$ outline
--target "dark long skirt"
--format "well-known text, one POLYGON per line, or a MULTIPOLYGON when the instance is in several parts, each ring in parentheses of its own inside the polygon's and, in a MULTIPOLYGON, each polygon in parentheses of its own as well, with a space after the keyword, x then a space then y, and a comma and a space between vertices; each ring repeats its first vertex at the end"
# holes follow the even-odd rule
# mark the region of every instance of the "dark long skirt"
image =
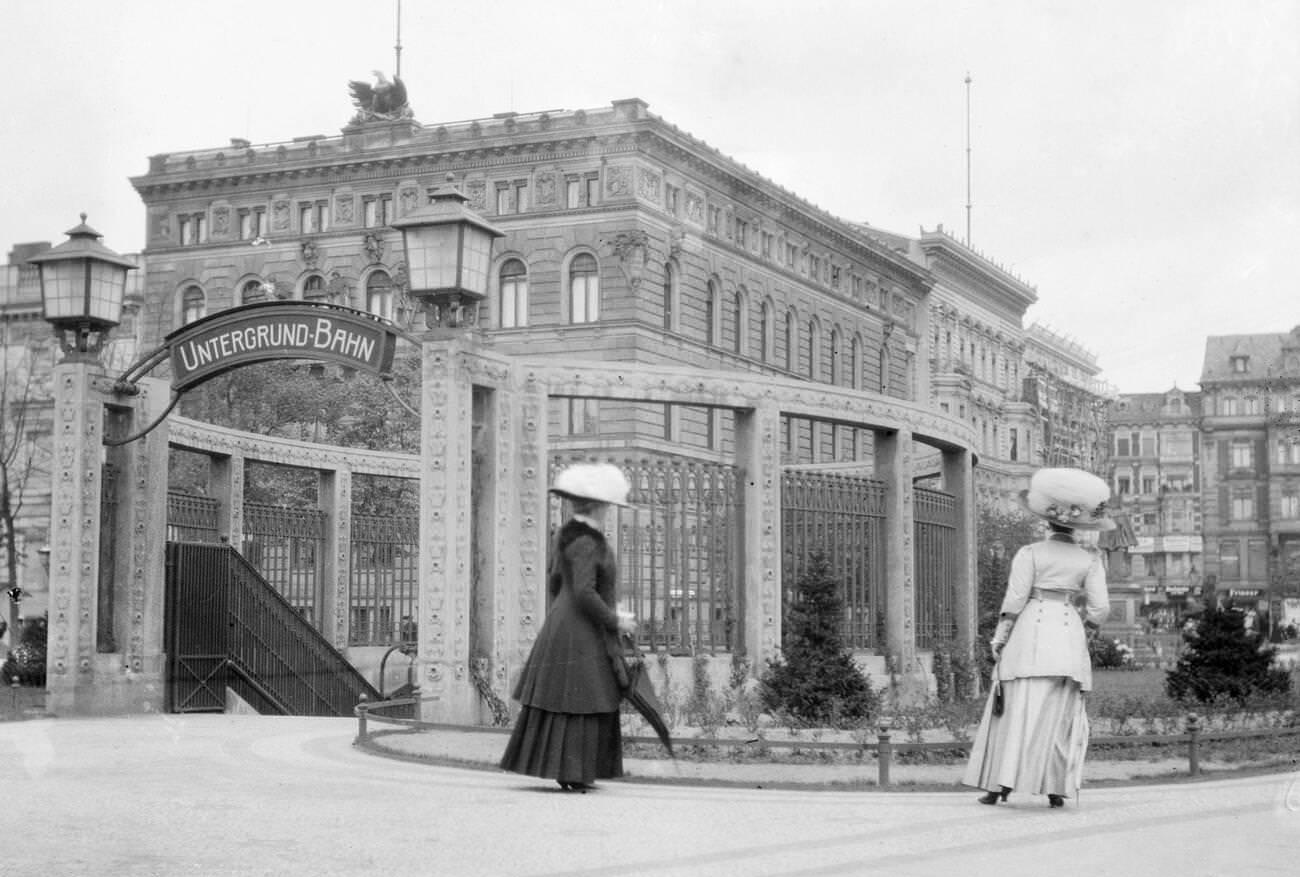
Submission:
POLYGON ((590 785, 596 780, 623 776, 622 744, 619 713, 576 714, 554 713, 524 705, 517 721, 500 764, 503 769, 526 775, 557 780, 563 783, 581 783, 590 785))

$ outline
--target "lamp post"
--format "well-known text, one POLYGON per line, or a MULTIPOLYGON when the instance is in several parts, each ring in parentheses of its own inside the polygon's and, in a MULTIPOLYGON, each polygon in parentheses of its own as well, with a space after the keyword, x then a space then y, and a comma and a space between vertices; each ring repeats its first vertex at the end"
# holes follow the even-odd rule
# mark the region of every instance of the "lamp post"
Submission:
POLYGON ((49 588, 50 610, 47 645, 47 705, 53 710, 78 711, 78 697, 94 698, 99 688, 96 683, 99 618, 102 441, 104 424, 103 367, 98 359, 108 332, 121 321, 127 272, 137 266, 99 242, 101 235, 86 224, 84 213, 80 224, 67 232, 69 240, 29 260, 39 268, 44 317, 54 328, 64 354, 53 370, 55 428, 52 437, 51 510, 49 588))
POLYGON ((44 318, 54 327, 65 355, 64 361, 96 361, 108 332, 121 321, 127 271, 137 268, 135 264, 99 242, 102 235, 86 224, 86 214, 82 212, 80 224, 67 232, 69 240, 28 260, 39 268, 44 318))
POLYGON ((493 390, 474 385, 474 366, 483 354, 475 338, 479 304, 487 297, 493 242, 503 234, 466 208, 467 197, 453 186, 452 177, 431 193, 429 202, 391 224, 402 233, 409 295, 425 313, 425 331, 420 333, 422 368, 420 543, 427 547, 420 552, 417 657, 421 670, 421 719, 462 723, 477 721, 479 696, 473 682, 471 654, 486 635, 469 608, 478 605, 476 589, 491 586, 472 573, 478 548, 493 545, 493 519, 473 497, 492 494, 492 465, 472 466, 476 452, 491 460, 491 446, 475 445, 475 413, 493 409, 493 390))
POLYGON ((478 305, 487 295, 493 241, 504 234, 464 206, 470 200, 452 184, 454 177, 449 173, 446 182, 431 193, 429 202, 390 224, 402 233, 410 295, 422 303, 428 329, 456 329, 477 326, 478 305))

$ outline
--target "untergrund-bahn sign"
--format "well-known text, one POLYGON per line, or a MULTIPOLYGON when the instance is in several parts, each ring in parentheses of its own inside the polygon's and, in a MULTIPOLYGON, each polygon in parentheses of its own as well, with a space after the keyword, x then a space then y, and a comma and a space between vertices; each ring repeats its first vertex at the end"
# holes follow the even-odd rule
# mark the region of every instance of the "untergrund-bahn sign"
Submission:
POLYGON ((398 333, 392 325, 368 313, 344 306, 312 302, 283 301, 251 304, 227 310, 195 321, 168 335, 163 346, 168 351, 173 377, 172 391, 179 394, 231 369, 259 362, 280 359, 303 359, 334 362, 387 377, 391 371, 398 333))

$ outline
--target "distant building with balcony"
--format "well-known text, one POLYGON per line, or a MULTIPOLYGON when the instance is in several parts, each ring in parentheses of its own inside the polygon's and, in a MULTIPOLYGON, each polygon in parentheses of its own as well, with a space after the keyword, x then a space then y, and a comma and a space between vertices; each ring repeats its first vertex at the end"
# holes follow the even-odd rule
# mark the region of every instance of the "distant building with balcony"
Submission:
POLYGON ((1175 388, 1163 393, 1121 394, 1109 409, 1110 461, 1108 474, 1116 506, 1133 530, 1137 544, 1111 554, 1108 574, 1112 607, 1110 624, 1135 625, 1142 621, 1157 629, 1175 628, 1190 596, 1200 594, 1203 572, 1200 495, 1201 486, 1200 445, 1201 394, 1175 388))
POLYGON ((1202 506, 1206 577, 1214 586, 1213 597, 1244 607, 1268 610, 1273 618, 1300 615, 1300 325, 1288 333, 1217 336, 1208 337, 1201 379, 1203 468, 1202 506))
POLYGON ((1118 394, 1115 388, 1099 377, 1101 371, 1095 355, 1076 341, 1036 322, 1025 331, 1023 398, 1036 421, 1041 440, 1034 448, 1034 465, 1076 467, 1095 473, 1104 473, 1108 449, 1107 408, 1118 394))

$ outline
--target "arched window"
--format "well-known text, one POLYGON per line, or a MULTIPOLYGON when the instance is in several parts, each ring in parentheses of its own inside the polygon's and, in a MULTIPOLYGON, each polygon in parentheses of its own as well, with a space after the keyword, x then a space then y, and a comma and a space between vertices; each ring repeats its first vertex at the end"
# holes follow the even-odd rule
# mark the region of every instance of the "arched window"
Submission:
POLYGON ((717 343, 718 329, 717 325, 720 299, 716 281, 710 280, 707 285, 705 307, 704 338, 706 344, 713 345, 717 343))
POLYGON ((181 299, 181 320, 183 325, 191 323, 202 318, 206 315, 206 303, 204 291, 198 285, 190 285, 184 289, 181 299))
POLYGON ((787 371, 794 372, 797 366, 797 316, 794 310, 787 311, 785 330, 785 367, 787 371))
POLYGON ((760 348, 759 355, 760 361, 767 362, 772 357, 773 337, 772 308, 770 302, 764 301, 761 305, 759 335, 760 348))
POLYGON ((857 389, 862 386, 861 376, 862 362, 862 345, 861 340, 856 334, 852 340, 850 350, 850 357, 847 370, 848 384, 851 388, 857 389))
POLYGON ((570 264, 569 274, 571 317, 572 324, 594 322, 599 319, 599 279, 597 262, 593 256, 585 252, 574 257, 570 264))
POLYGON ((527 268, 520 259, 509 259, 502 265, 499 274, 499 294, 498 327, 503 328, 528 326, 528 291, 527 268))
POLYGON ((841 360, 842 344, 841 333, 838 327, 834 327, 831 332, 830 341, 831 370, 830 381, 834 386, 844 383, 843 372, 843 364, 841 360))
POLYGON ((677 314, 676 299, 677 295, 676 284, 676 272, 671 262, 666 262, 664 266, 663 309, 663 329, 667 332, 675 332, 677 314))
POLYGON ((817 380, 818 362, 817 324, 815 320, 810 320, 807 327, 807 353, 808 365, 807 376, 813 380, 817 380))
POLYGON ((376 270, 369 275, 366 280, 366 310, 379 317, 391 320, 394 314, 394 292, 391 277, 386 271, 376 270))
POLYGON ((733 301, 733 349, 738 355, 745 351, 745 321, 745 296, 743 290, 736 290, 733 301))
POLYGON ((327 292, 323 275, 318 274, 314 274, 309 276, 304 280, 302 288, 302 299, 306 301, 324 301, 327 297, 327 292))
POLYGON ((268 300, 270 296, 268 287, 262 280, 254 279, 244 283, 241 289, 240 298, 240 304, 249 304, 268 300))

